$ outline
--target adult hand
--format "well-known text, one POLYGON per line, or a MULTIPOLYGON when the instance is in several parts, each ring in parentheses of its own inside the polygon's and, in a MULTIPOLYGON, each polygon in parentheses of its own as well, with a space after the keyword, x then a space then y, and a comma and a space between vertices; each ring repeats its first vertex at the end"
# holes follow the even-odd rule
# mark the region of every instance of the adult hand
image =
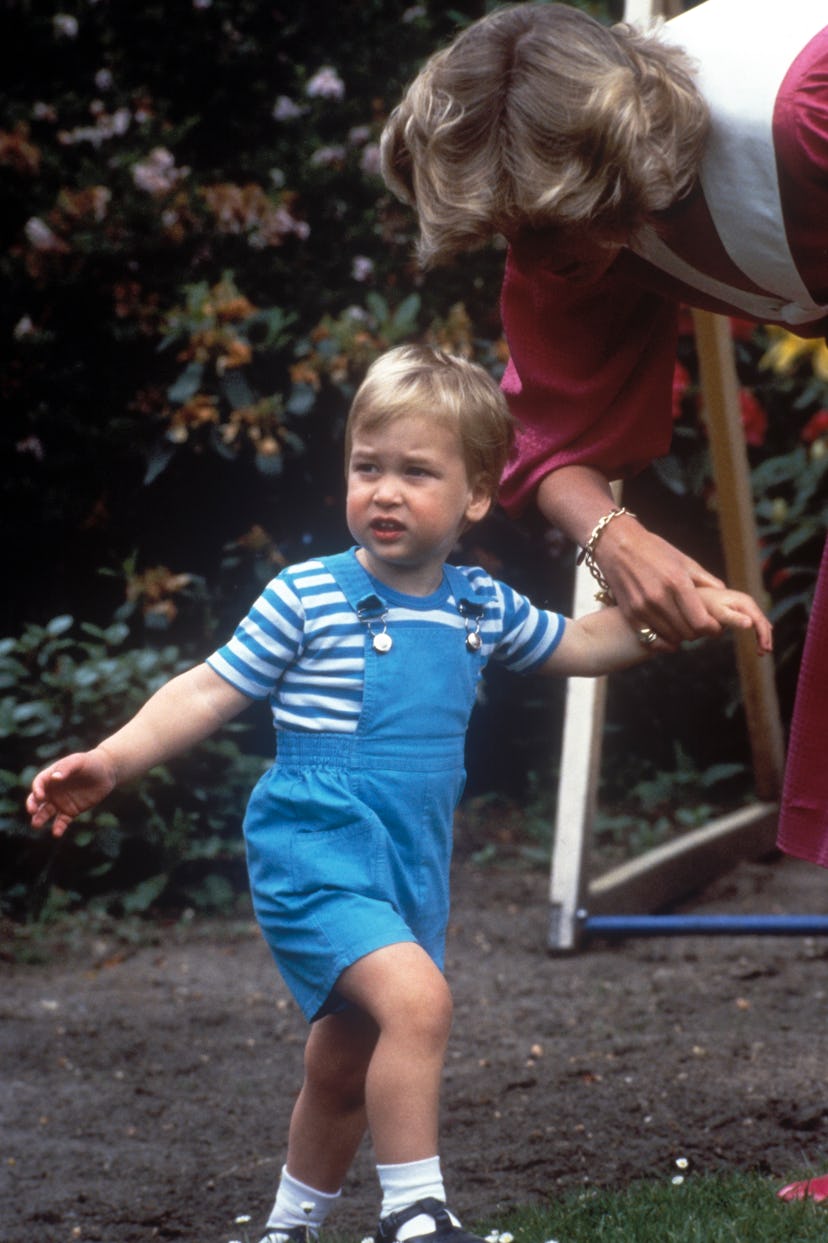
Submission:
MULTIPOLYGON (((650 629, 659 636, 653 647, 674 650, 682 641, 719 634, 721 626, 699 595, 698 587, 724 587, 721 580, 662 538, 650 532, 629 512, 611 519, 602 530, 592 553, 628 623, 637 630, 650 629)), ((547 520, 568 534, 583 547, 600 519, 619 505, 605 476, 595 468, 578 464, 561 467, 543 480, 538 491, 538 507, 547 520)))
POLYGON ((32 827, 39 829, 46 828, 52 821, 52 834, 59 838, 76 816, 96 805, 111 792, 116 783, 113 766, 99 748, 88 752, 71 754, 50 765, 35 777, 25 806, 31 818, 32 827))
POLYGON ((656 632, 661 646, 673 649, 683 641, 718 634, 722 627, 699 593, 699 587, 724 587, 721 580, 662 538, 650 532, 629 514, 608 523, 600 537, 594 556, 627 620, 637 629, 647 628, 656 632))

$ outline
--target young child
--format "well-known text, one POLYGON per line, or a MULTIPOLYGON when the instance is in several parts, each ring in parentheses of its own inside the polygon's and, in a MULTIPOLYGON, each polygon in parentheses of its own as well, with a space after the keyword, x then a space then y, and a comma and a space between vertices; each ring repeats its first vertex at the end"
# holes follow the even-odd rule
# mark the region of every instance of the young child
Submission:
MULTIPOLYGON (((68 756, 36 776, 27 804, 35 828, 52 823, 56 836, 115 787, 209 735, 255 699, 270 699, 277 736, 277 759, 251 795, 244 826, 255 913, 280 970, 310 1025, 303 1083, 290 1123, 286 1162, 262 1243, 309 1243, 332 1208, 366 1128, 371 1132, 382 1195, 377 1242, 478 1243, 446 1208, 438 1145, 438 1101, 453 1004, 442 969, 448 912, 452 817, 464 783, 464 738, 482 669, 493 658, 519 672, 592 676, 635 665, 659 645, 636 633, 614 607, 571 621, 540 609, 479 569, 446 564, 461 532, 488 513, 514 434, 507 406, 497 384, 477 365, 422 346, 402 346, 377 359, 354 398, 346 433, 347 522, 357 547, 286 569, 268 585, 226 646, 155 693, 131 721, 93 750, 68 756)), ((761 652, 771 648, 771 626, 751 599, 735 591, 708 589, 706 603, 722 627, 754 628, 761 652)))

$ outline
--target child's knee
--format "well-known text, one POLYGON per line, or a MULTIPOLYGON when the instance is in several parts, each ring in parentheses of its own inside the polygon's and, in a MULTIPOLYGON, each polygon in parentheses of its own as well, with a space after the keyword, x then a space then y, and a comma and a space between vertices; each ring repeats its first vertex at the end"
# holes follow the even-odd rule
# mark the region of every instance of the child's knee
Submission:
POLYGON ((403 1023, 412 1035, 417 1035, 425 1043, 436 1045, 444 1044, 448 1041, 453 1015, 453 1002, 450 990, 442 974, 436 971, 429 974, 402 984, 397 1002, 396 1021, 403 1023))
POLYGON ((361 1033, 356 1039, 348 1029, 332 1032, 321 1038, 312 1033, 306 1045, 304 1061, 305 1083, 316 1093, 338 1101, 344 1108, 357 1108, 364 1103, 365 1079, 374 1041, 367 1033, 361 1033))

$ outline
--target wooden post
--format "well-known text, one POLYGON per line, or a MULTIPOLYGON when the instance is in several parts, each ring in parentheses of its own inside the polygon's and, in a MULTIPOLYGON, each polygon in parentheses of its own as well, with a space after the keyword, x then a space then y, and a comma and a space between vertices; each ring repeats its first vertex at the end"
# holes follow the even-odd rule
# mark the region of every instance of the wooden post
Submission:
MULTIPOLYGON (((718 518, 729 584, 761 601, 765 595, 758 555, 758 544, 748 466, 739 405, 739 391, 729 321, 723 316, 696 310, 693 314, 703 396, 718 507, 718 518)), ((753 633, 742 632, 735 635, 737 659, 758 795, 764 799, 779 799, 784 765, 784 749, 772 660, 758 657, 753 633)))

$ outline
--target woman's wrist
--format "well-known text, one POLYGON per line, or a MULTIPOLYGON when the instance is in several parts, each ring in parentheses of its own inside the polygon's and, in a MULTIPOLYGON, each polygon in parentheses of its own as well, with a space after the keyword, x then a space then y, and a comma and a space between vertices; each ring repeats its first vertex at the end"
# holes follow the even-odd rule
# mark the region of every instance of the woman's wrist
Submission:
POLYGON ((539 485, 537 496, 537 505, 544 518, 578 544, 582 546, 586 543, 595 526, 608 511, 618 507, 608 480, 595 468, 575 464, 562 467, 546 476, 539 485))
POLYGON ((616 603, 611 587, 597 560, 599 554, 598 547, 611 525, 626 519, 637 520, 635 514, 624 506, 614 506, 599 518, 587 539, 577 560, 577 564, 585 563, 591 574, 598 584, 599 590, 596 594, 596 600, 603 604, 608 605, 616 603))

